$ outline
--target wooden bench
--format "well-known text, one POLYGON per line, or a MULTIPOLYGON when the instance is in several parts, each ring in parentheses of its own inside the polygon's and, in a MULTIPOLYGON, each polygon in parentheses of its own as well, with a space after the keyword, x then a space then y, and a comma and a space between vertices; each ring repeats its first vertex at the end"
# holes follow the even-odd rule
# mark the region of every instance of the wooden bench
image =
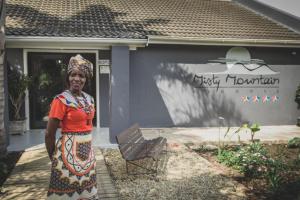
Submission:
POLYGON ((145 139, 142 134, 140 128, 138 124, 134 124, 134 125, 120 133, 116 138, 122 157, 126 160, 126 170, 127 174, 132 174, 134 173, 129 173, 128 164, 131 164, 146 170, 148 174, 149 173, 157 173, 158 163, 158 159, 159 155, 163 152, 165 147, 165 152, 167 152, 167 139, 162 137, 158 137, 154 139, 148 140, 145 139), (152 159, 155 163, 155 169, 146 167, 135 162, 142 160, 147 158, 152 159))

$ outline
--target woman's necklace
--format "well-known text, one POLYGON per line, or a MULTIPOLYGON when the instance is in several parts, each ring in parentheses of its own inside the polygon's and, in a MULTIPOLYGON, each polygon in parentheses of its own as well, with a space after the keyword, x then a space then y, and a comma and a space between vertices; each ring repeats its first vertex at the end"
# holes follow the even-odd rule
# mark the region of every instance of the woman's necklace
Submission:
POLYGON ((77 96, 73 95, 71 91, 70 92, 70 93, 74 98, 76 102, 79 106, 81 108, 82 108, 85 113, 89 115, 91 112, 91 107, 88 103, 86 98, 84 94, 82 94, 84 105, 82 104, 80 100, 79 100, 77 96))

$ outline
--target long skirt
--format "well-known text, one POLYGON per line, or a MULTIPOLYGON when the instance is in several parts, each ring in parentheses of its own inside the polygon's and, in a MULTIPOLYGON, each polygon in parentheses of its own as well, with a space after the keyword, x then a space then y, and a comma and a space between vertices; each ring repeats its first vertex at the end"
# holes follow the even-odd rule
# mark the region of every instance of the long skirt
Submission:
POLYGON ((76 200, 89 199, 98 199, 97 193, 96 172, 96 162, 94 152, 91 144, 92 136, 90 132, 79 132, 77 133, 63 133, 59 139, 56 144, 55 150, 52 161, 51 174, 49 187, 47 197, 48 200, 53 199, 57 200, 68 199, 76 200))

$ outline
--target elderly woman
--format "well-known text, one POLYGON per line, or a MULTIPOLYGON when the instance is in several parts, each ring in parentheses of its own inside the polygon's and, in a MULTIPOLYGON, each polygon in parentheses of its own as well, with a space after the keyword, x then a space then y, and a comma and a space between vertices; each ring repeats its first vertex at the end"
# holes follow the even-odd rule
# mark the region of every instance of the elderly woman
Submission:
POLYGON ((97 193, 95 168, 96 162, 93 150, 91 146, 91 140, 92 120, 94 116, 94 102, 92 97, 86 93, 82 91, 87 79, 92 78, 93 64, 79 55, 77 55, 69 60, 67 80, 68 89, 55 97, 51 104, 45 139, 46 146, 50 160, 52 161, 51 175, 49 188, 47 198, 56 200, 61 199, 98 199, 97 193), (61 128, 61 136, 55 145, 55 133, 60 124, 61 128))

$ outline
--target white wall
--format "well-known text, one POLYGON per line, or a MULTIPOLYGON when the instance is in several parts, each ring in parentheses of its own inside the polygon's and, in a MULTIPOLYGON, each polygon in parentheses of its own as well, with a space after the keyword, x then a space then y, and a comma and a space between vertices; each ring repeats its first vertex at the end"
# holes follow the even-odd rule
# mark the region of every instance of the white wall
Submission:
POLYGON ((300 18, 300 0, 256 0, 259 2, 263 3, 267 5, 278 9, 295 16, 299 18, 300 18))

